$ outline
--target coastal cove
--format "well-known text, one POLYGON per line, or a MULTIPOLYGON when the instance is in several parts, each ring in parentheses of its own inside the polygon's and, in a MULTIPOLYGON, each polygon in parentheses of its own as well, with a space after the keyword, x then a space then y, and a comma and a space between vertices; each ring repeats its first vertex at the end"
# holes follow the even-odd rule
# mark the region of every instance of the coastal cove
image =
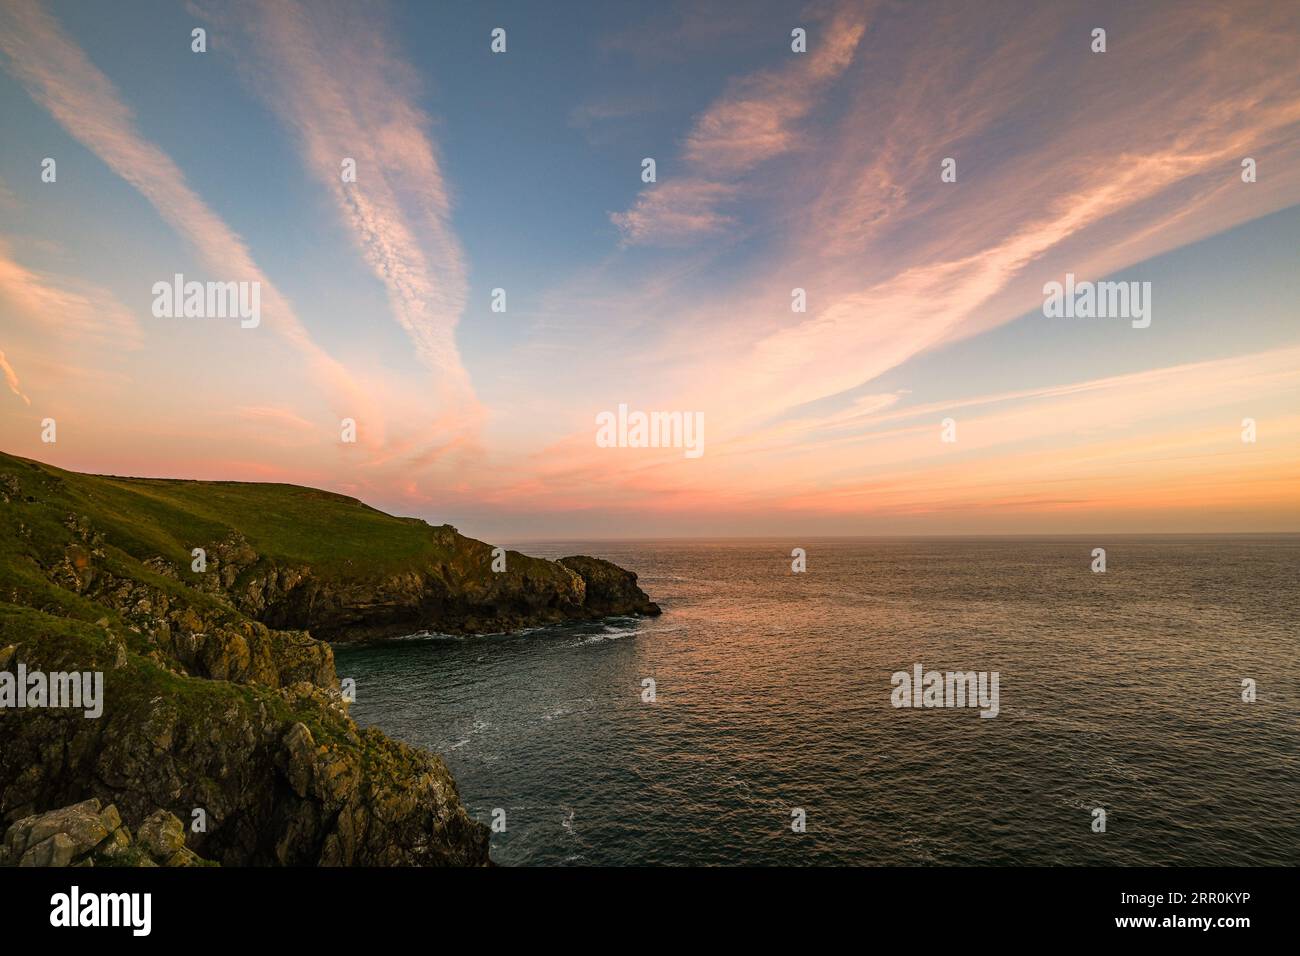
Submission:
POLYGON ((387 515, 346 496, 290 485, 87 476, 0 453, 0 672, 29 675, 103 674, 93 713, 51 707, 0 708, 0 822, 12 838, 0 851, 0 864, 54 851, 99 858, 114 847, 79 843, 62 831, 29 848, 27 835, 78 817, 62 809, 91 800, 110 808, 128 834, 160 813, 187 821, 201 814, 205 826, 181 836, 182 859, 233 865, 486 865, 488 829, 469 819, 442 759, 355 724, 340 689, 331 645, 317 638, 374 639, 420 627, 469 634, 659 612, 628 571, 596 558, 576 556, 552 560, 511 552, 492 570, 494 548, 443 526, 387 515))

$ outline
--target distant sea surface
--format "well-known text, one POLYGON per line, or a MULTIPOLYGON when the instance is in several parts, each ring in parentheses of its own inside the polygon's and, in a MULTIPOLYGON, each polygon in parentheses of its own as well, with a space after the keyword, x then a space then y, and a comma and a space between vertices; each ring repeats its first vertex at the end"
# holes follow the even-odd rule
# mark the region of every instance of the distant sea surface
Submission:
POLYGON ((444 756, 472 815, 488 824, 503 809, 506 829, 492 836, 492 857, 501 864, 911 865, 989 864, 1274 865, 1300 863, 1300 536, 1110 537, 1083 538, 736 540, 528 543, 518 550, 545 557, 590 553, 631 569, 665 614, 655 619, 623 619, 469 639, 426 634, 381 645, 337 649, 339 674, 358 682, 355 719, 444 756), (894 709, 890 675, 918 663, 928 670, 998 671, 1001 713, 984 720, 975 709, 894 709), (1093 547, 1106 548, 1107 573, 1091 573, 1093 547), (791 573, 793 547, 807 549, 807 572, 791 573), (1255 680, 1258 700, 1242 702, 1242 679, 1255 680), (1106 810, 1106 833, 1091 830, 1097 807, 1106 810), (806 815, 806 833, 791 832, 796 808, 806 815), (655 681, 656 702, 641 700, 647 677, 655 681))

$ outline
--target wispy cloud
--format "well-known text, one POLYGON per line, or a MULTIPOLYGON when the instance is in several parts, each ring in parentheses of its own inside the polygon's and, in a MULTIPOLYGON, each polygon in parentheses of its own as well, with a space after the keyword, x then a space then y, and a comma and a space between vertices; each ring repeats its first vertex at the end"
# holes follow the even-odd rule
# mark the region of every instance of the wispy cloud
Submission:
POLYGON ((141 347, 143 335, 138 319, 105 288, 73 277, 34 271, 13 260, 7 241, 0 237, 0 300, 5 301, 13 321, 27 320, 39 330, 41 337, 60 337, 66 342, 93 343, 118 349, 133 349, 141 347))
POLYGON ((1300 477, 1292 446, 1300 434, 1300 417, 1291 412, 1300 393, 1300 350, 1295 347, 1075 382, 905 406, 891 393, 863 397, 851 410, 823 419, 813 434, 807 421, 779 423, 712 445, 705 457, 682 468, 680 452, 596 449, 587 433, 540 450, 528 469, 504 477, 504 485, 482 489, 488 499, 521 507, 637 509, 652 501, 656 510, 687 515, 752 514, 755 510, 806 515, 855 515, 864 519, 957 511, 976 515, 986 508, 1026 514, 1069 506, 1085 512, 1090 503, 1131 509, 1163 499, 1178 475, 1198 474, 1206 492, 1265 514, 1295 499, 1291 482, 1300 477), (1251 382, 1248 403, 1269 440, 1253 446, 1240 441, 1242 382, 1251 382), (941 443, 940 418, 951 415, 959 420, 959 442, 941 443), (1254 489, 1255 500, 1232 490, 1245 482, 1254 489))
MULTIPOLYGON (((323 201, 327 227, 275 254, 305 287, 317 268, 336 269, 318 313, 292 306, 268 281, 269 245, 292 231, 244 206, 257 192, 207 166, 181 169, 163 149, 211 120, 200 110, 134 114, 120 94, 155 78, 148 45, 184 41, 136 12, 130 47, 86 39, 86 53, 32 0, 0 5, 0 61, 61 126, 153 204, 108 202, 70 209, 64 187, 36 186, 29 167, 0 196, 10 234, 0 238, 0 296, 10 391, 61 420, 60 449, 106 469, 321 483, 433 518, 514 514, 568 532, 567 515, 590 516, 591 527, 646 531, 741 533, 784 527, 881 531, 891 521, 1107 515, 1155 514, 1157 498, 1197 527, 1199 500, 1258 527, 1296 513, 1299 363, 1286 308, 1293 288, 1274 242, 1294 236, 1300 201, 1300 78, 1294 6, 1259 0, 1184 0, 1104 7, 1025 3, 773 3, 667 2, 644 14, 614 7, 597 22, 619 31, 603 44, 583 26, 559 55, 532 43, 545 12, 512 13, 509 58, 491 56, 484 37, 426 63, 437 14, 366 4, 198 0, 213 52, 164 77, 190 96, 224 98, 222 141, 249 150, 283 134, 291 145, 287 167, 267 175, 308 183, 276 197, 285 217, 302 201, 314 225, 323 201), (94 240, 117 234, 146 264, 185 254, 215 278, 262 281, 264 322, 256 334, 134 315, 113 297, 168 275, 108 279, 94 240), (1071 271, 1080 278, 1157 278, 1151 330, 1057 322, 1041 317, 1042 285, 1071 271), (703 411, 708 452, 688 462, 677 449, 597 449, 593 415, 625 401, 637 408, 703 411), (524 150, 549 124, 547 188, 521 200, 509 235, 467 216, 502 204, 479 193, 510 172, 500 144, 524 150), (464 327, 472 250, 489 273, 520 276, 510 313, 464 327), (626 196, 623 176, 653 129, 659 181, 626 196), (1261 442, 1247 446, 1236 435, 1243 415, 1259 418, 1261 442), (961 426, 956 447, 938 442, 938 421, 951 414, 961 426), (1108 27, 1109 52, 1089 52, 1091 26, 1108 27), (789 51, 790 27, 808 28, 808 54, 789 51), (357 419, 359 446, 340 441, 339 418, 357 419), (443 82, 451 95, 433 116, 426 93, 443 82), (1244 156, 1258 160, 1258 182, 1240 181, 1244 156), (939 181, 942 158, 956 158, 957 182, 939 181), (495 121, 503 139, 461 133, 495 121), (247 242, 221 216, 239 208, 247 242), (159 239, 158 217, 190 248, 159 239), (792 289, 805 290, 807 312, 792 311, 792 289), (356 182, 341 178, 343 159, 356 160, 356 182), (477 96, 496 98, 485 120, 477 96)), ((0 407, 5 443, 38 440, 19 399, 0 407)), ((23 106, 19 139, 49 139, 50 122, 23 106)))
POLYGON ((800 130, 799 123, 813 110, 828 84, 841 76, 853 59, 866 28, 868 4, 844 3, 828 17, 813 24, 807 53, 790 53, 787 65, 739 78, 697 120, 685 143, 684 158, 692 167, 717 175, 739 175, 774 157, 801 147, 814 132, 800 130))
MULTIPOLYGON (((665 337, 626 360, 651 407, 704 409, 711 434, 707 461, 685 464, 674 454, 602 455, 585 429, 538 452, 500 500, 517 502, 533 494, 576 509, 584 492, 612 510, 651 501, 666 511, 718 514, 782 508, 872 514, 894 501, 899 512, 942 508, 944 500, 1029 507, 1013 490, 1020 470, 998 475, 1002 462, 1016 460, 1047 485, 1102 460, 1125 475, 1126 495, 1145 487, 1143 443, 1177 449, 1232 448, 1237 420, 1228 412, 1214 428, 1167 420, 1192 408, 1209 417, 1241 397, 1240 382, 1276 415, 1278 395, 1296 391, 1293 351, 1061 386, 1020 396, 1031 408, 962 416, 963 454, 998 451, 971 484, 948 471, 935 435, 941 404, 919 405, 930 418, 914 421, 896 393, 876 393, 845 404, 843 397, 933 348, 1004 323, 1040 306, 1042 283, 1069 270, 1094 279, 1300 201, 1300 67, 1285 42, 1287 13, 1265 4, 1229 15, 1211 5, 1189 4, 1178 11, 1207 41, 1190 49, 1167 40, 1168 8, 1124 21, 1122 55, 1095 61, 1058 15, 1001 10, 992 46, 951 44, 973 14, 952 8, 942 30, 926 33, 909 11, 898 10, 860 45, 842 78, 849 95, 838 118, 812 137, 791 139, 779 132, 804 115, 796 106, 759 109, 735 91, 767 87, 743 80, 710 109, 691 135, 690 176, 650 188, 618 224, 653 235, 654 217, 636 215, 656 192, 764 173, 766 159, 789 153, 795 164, 746 183, 777 198, 761 207, 770 240, 736 282, 660 287, 651 311, 674 307, 665 337), (1242 184, 1240 159, 1268 157, 1269 183, 1242 184), (1087 429, 1108 421, 1143 436, 1091 443, 1087 429), (1063 112, 1044 116, 1032 108, 1034 89, 1056 88, 1063 112), (958 183, 939 183, 939 161, 958 156, 958 183), (809 312, 790 313, 791 286, 807 288, 809 312), (1161 78, 1156 96, 1145 96, 1153 69, 1161 78), (1050 446, 1051 452, 1019 450, 1033 441, 1050 446), (711 156, 716 178, 698 174, 711 156)), ((1279 477, 1296 468, 1270 444, 1270 456, 1217 458, 1216 489, 1261 467, 1275 482, 1267 508, 1278 505, 1279 477)), ((704 202, 688 207, 707 234, 725 208, 704 202)), ((1070 488, 1078 502, 1100 501, 1096 489, 1070 488)), ((1273 440, 1293 427, 1283 417, 1272 424, 1273 440)), ((1152 478, 1186 466, 1152 465, 1152 478)), ((625 292, 623 313, 640 315, 625 292)))
MULTIPOLYGON (((793 142, 784 132, 801 112, 795 84, 746 80, 707 111, 690 138, 692 165, 741 173, 798 144, 795 167, 753 182, 758 190, 779 198, 762 208, 769 240, 740 284, 679 291, 673 328, 647 362, 676 354, 667 391, 678 404, 710 409, 716 430, 741 435, 766 419, 861 386, 931 348, 1006 322, 1041 304, 1041 283, 1067 270, 1093 279, 1300 200, 1300 66, 1285 40, 1287 14, 1266 3, 1227 15, 1213 4, 1180 5, 1178 17, 1215 40, 1187 49, 1168 40, 1167 11, 1136 11, 1121 33, 1124 48, 1095 58, 1058 15, 998 10, 994 47, 952 45, 950 36, 970 30, 969 9, 951 11, 942 31, 925 31, 913 7, 879 22, 868 41, 846 39, 819 75, 840 75, 851 94, 840 118, 793 142), (1268 156, 1269 183, 1242 184, 1238 162, 1245 155, 1268 156), (1046 116, 1032 109, 1033 89, 1056 88, 1067 111, 1046 116), (939 183, 940 158, 958 157, 958 182, 939 183), (794 285, 807 290, 808 314, 792 314, 788 305, 794 285), (1162 77, 1157 98, 1137 95, 1154 71, 1162 77), (698 329, 706 322, 719 349, 698 348, 698 329), (1087 95, 1071 88, 1086 71, 1087 95)), ((640 208, 676 182, 670 179, 648 191, 619 224, 653 236, 655 219, 640 208)), ((685 220, 716 230, 718 210, 698 202, 685 220)))
POLYGON ((4 352, 0 350, 0 369, 3 373, 5 381, 10 391, 27 405, 31 405, 30 398, 22 391, 17 373, 8 361, 4 352))
POLYGON ((611 214, 611 221, 620 228, 625 244, 657 243, 666 244, 691 240, 720 232, 735 223, 735 219, 718 211, 718 205, 737 191, 735 186, 703 179, 682 179, 654 186, 643 192, 631 210, 611 214))
POLYGON ((416 71, 398 55, 380 23, 380 9, 329 3, 305 5, 288 0, 273 4, 246 4, 212 9, 210 15, 220 30, 237 32, 241 40, 226 47, 252 50, 240 63, 249 84, 280 115, 298 139, 306 169, 330 193, 358 251, 386 289, 394 317, 409 336, 421 361, 433 373, 429 389, 440 397, 445 422, 476 420, 480 412, 456 345, 455 330, 467 298, 465 255, 453 230, 450 192, 431 132, 432 120, 416 103, 419 86, 416 71), (343 181, 343 159, 355 160, 355 181, 343 181))
POLYGON ((725 93, 698 117, 683 146, 682 165, 686 171, 684 177, 645 189, 629 211, 611 213, 611 221, 620 228, 624 244, 659 244, 712 235, 736 222, 717 208, 737 194, 742 177, 767 161, 803 146, 811 134, 798 128, 801 121, 811 113, 828 87, 850 65, 866 28, 866 5, 842 2, 825 19, 814 19, 807 53, 789 52, 786 65, 746 75, 732 82, 725 93))
MULTIPOLYGON (((316 344, 290 304, 257 265, 243 240, 191 188, 181 170, 163 150, 142 136, 130 108, 124 103, 111 81, 68 36, 56 20, 32 0, 14 0, 0 7, 0 48, 9 70, 67 131, 148 199, 163 219, 193 248, 208 269, 224 279, 260 282, 263 323, 293 344, 326 384, 331 395, 343 408, 370 408, 370 401, 345 368, 316 344)), ((383 432, 378 411, 369 416, 375 435, 383 432)))

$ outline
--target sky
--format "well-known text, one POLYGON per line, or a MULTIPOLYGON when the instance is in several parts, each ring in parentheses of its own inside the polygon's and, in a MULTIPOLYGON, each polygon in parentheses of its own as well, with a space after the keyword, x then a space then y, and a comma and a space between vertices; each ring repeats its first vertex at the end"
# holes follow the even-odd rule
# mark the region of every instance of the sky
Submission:
POLYGON ((489 540, 742 535, 1300 532, 1300 5, 1281 3, 604 2, 600 3, 73 3, 3 0, 0 32, 0 449, 74 470, 123 475, 292 482, 335 490, 489 540), (256 282, 261 312, 255 328, 230 317, 157 315, 156 282, 256 282), (597 422, 620 408, 703 417, 703 452, 601 443, 597 422), (1047 315, 1045 289, 1067 278, 1147 289, 1148 317, 1047 315))

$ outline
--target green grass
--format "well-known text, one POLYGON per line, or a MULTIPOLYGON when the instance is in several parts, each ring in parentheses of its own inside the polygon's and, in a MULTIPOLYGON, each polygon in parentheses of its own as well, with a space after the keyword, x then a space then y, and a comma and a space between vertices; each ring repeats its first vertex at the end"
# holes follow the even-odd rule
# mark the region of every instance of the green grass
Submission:
MULTIPOLYGON (((230 707, 262 708, 282 724, 303 721, 319 744, 346 744, 346 723, 341 717, 303 701, 290 702, 277 692, 254 685, 182 676, 165 669, 141 655, 139 642, 125 641, 129 649, 124 667, 115 667, 116 650, 105 627, 81 620, 61 618, 41 611, 0 601, 0 648, 12 644, 28 646, 28 656, 36 654, 43 670, 102 670, 105 676, 105 712, 110 716, 119 712, 147 714, 152 700, 166 700, 189 727, 219 726, 230 707)), ((124 639, 134 635, 114 627, 113 633, 124 639)))
POLYGON ((60 524, 67 513, 83 515, 119 549, 140 561, 159 554, 187 571, 193 547, 211 547, 236 530, 256 552, 274 562, 310 564, 320 576, 376 577, 417 563, 452 559, 454 550, 441 542, 435 530, 418 519, 389 516, 350 497, 288 484, 129 478, 84 475, 0 453, 0 472, 18 477, 24 495, 33 495, 39 508, 16 503, 1 509, 38 526, 32 539, 37 542, 63 541, 68 535, 60 524))

